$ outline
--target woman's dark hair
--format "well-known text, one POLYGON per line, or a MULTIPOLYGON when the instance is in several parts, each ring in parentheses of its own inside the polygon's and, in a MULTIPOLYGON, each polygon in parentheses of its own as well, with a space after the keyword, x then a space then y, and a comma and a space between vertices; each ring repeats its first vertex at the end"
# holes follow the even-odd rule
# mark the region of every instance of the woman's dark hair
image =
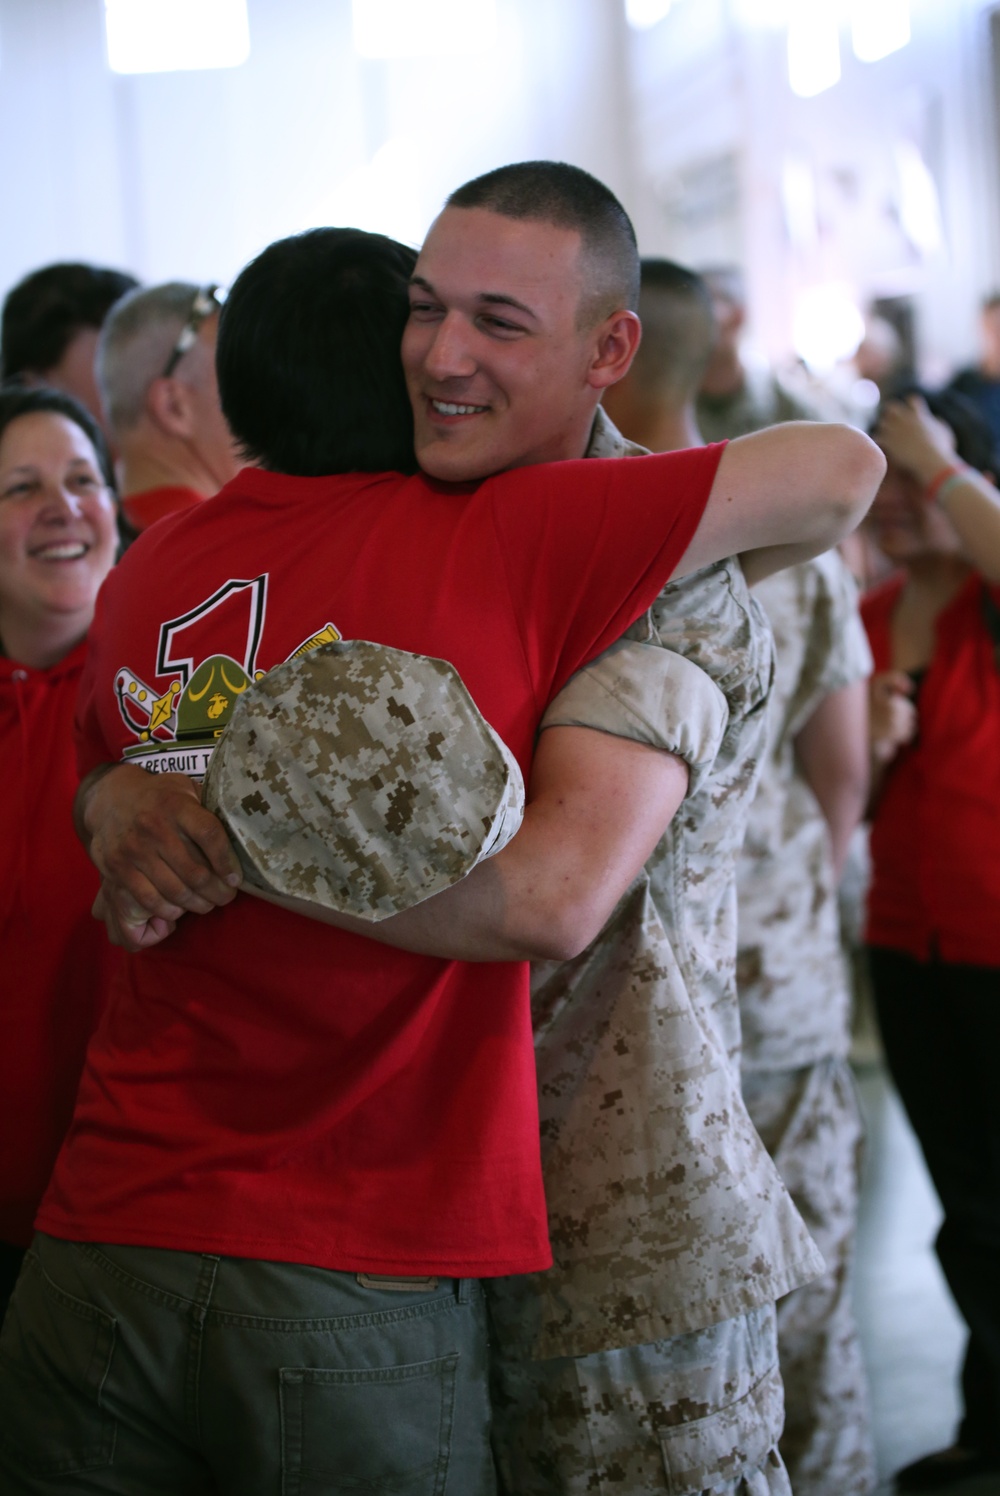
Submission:
POLYGON ((892 400, 905 399, 912 395, 921 396, 932 414, 948 426, 955 435, 957 456, 972 468, 1000 477, 1000 455, 997 451, 991 428, 974 404, 966 397, 951 389, 931 391, 916 385, 910 385, 893 392, 892 400))
POLYGON ((248 458, 273 471, 304 477, 351 471, 415 471, 412 415, 400 361, 400 343, 408 312, 408 286, 417 252, 384 236, 353 229, 320 228, 272 244, 243 270, 231 288, 220 317, 216 359, 221 405, 229 425, 248 458))
POLYGON ((104 435, 91 414, 80 402, 65 392, 46 386, 31 386, 16 382, 0 384, 0 439, 10 423, 24 415, 43 413, 59 415, 75 423, 88 438, 94 450, 100 471, 106 485, 115 494, 116 488, 114 469, 104 435))
POLYGON ((5 379, 24 372, 42 373, 58 365, 72 339, 84 328, 100 329, 113 303, 140 283, 128 273, 84 263, 72 262, 49 265, 28 275, 9 292, 0 315, 0 370, 5 379))

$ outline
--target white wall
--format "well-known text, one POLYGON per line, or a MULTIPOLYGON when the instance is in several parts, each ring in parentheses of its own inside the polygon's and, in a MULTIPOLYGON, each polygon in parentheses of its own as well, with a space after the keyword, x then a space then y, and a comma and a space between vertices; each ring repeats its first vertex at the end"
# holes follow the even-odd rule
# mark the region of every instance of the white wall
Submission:
POLYGON ((842 83, 812 100, 796 99, 787 85, 783 32, 739 24, 748 0, 676 0, 667 18, 647 32, 628 31, 623 0, 498 0, 500 32, 496 45, 470 56, 378 62, 354 54, 349 0, 249 0, 251 55, 243 66, 229 70, 120 77, 107 70, 101 0, 0 0, 0 199, 6 208, 0 240, 0 293, 30 269, 59 258, 81 258, 131 269, 143 279, 229 280, 253 253, 276 237, 322 222, 353 222, 418 242, 448 189, 502 161, 547 156, 573 160, 609 182, 635 217, 643 252, 672 254, 695 264, 737 258, 747 265, 758 338, 775 357, 789 352, 795 295, 825 279, 848 281, 860 300, 901 288, 917 296, 923 352, 931 368, 943 367, 973 349, 976 299, 1000 279, 999 157, 985 25, 993 0, 914 0, 911 45, 875 65, 856 62, 845 39, 842 83), (916 257, 893 220, 899 141, 915 142, 934 174, 943 207, 945 240, 941 253, 916 257), (792 243, 781 191, 788 162, 814 182, 820 211, 814 244, 792 243))
POLYGON ((974 349, 977 299, 1000 283, 997 125, 989 63, 988 14, 997 0, 913 0, 910 45, 872 64, 854 58, 846 25, 841 32, 842 79, 836 86, 810 99, 796 98, 788 83, 784 27, 745 24, 748 6, 740 0, 677 0, 667 17, 652 30, 632 35, 629 50, 643 208, 639 218, 648 252, 672 255, 695 264, 738 259, 747 271, 756 338, 777 359, 791 350, 793 309, 799 292, 828 282, 844 282, 861 306, 878 296, 911 295, 916 301, 921 356, 929 375, 938 375, 974 349), (938 250, 916 247, 900 222, 900 152, 919 152, 934 181, 942 210, 943 242, 938 250), (788 174, 815 194, 813 225, 801 225, 798 240, 790 231, 783 186, 788 174))
POLYGON ((102 0, 0 0, 0 199, 7 207, 0 244, 0 292, 29 269, 56 259, 81 258, 128 268, 144 279, 229 279, 254 252, 278 236, 323 222, 353 222, 418 242, 447 192, 472 175, 508 160, 537 156, 571 158, 625 193, 629 179, 622 133, 627 116, 623 100, 624 29, 617 0, 499 0, 500 39, 485 55, 382 62, 362 59, 353 51, 350 0, 249 0, 251 55, 238 69, 123 77, 111 74, 105 61, 102 0))

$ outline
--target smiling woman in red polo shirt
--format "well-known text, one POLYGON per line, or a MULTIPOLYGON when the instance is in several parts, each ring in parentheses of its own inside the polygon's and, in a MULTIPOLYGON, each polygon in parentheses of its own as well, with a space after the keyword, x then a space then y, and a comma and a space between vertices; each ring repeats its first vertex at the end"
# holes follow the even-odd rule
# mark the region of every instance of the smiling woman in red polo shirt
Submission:
POLYGON ((888 1062, 923 1150, 946 1215, 936 1250, 970 1333, 963 1374, 965 1413, 953 1447, 926 1456, 897 1475, 898 1490, 926 1490, 1000 1465, 1000 1090, 995 1079, 1000 1037, 1000 499, 991 482, 996 466, 989 431, 962 398, 947 394, 891 402, 883 411, 875 434, 890 463, 871 515, 877 545, 902 569, 866 598, 861 609, 876 663, 872 686, 872 730, 875 788, 867 936, 876 1004, 888 1062))
POLYGON ((0 1138, 0 1322, 31 1235, 34 1217, 72 1112, 87 1041, 98 1015, 102 986, 116 957, 89 913, 99 881, 73 831, 72 804, 77 782, 73 736, 74 707, 97 593, 114 560, 117 540, 112 468, 99 429, 87 411, 63 391, 0 386, 0 784, 0 1138))

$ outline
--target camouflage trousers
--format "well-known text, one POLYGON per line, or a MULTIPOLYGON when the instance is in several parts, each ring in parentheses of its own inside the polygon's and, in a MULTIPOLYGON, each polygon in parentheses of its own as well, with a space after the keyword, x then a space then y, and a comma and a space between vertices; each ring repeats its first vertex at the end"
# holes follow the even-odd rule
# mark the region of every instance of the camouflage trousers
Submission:
POLYGON ((780 1446, 796 1496, 864 1496, 877 1484, 867 1383, 851 1298, 851 1270, 858 1209, 858 1175, 863 1136, 854 1083, 846 1060, 833 1058, 798 1069, 743 1073, 743 1091, 749 1113, 827 1264, 827 1273, 789 1294, 778 1305, 779 1358, 786 1391, 786 1422, 780 1446))
POLYGON ((782 1387, 777 1361, 774 1308, 770 1305, 704 1330, 650 1344, 535 1362, 496 1357, 493 1370, 494 1448, 502 1490, 509 1496, 626 1496, 659 1491, 688 1496, 709 1492, 727 1496, 791 1496, 791 1488, 777 1448, 782 1424, 782 1387))

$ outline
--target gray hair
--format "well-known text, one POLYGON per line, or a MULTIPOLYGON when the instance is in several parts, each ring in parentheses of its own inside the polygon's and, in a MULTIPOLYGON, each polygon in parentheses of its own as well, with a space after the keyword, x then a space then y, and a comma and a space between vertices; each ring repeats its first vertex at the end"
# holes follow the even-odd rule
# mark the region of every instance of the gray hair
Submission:
POLYGON ((184 326, 190 316, 199 287, 192 283, 172 282, 130 292, 113 307, 102 328, 96 356, 96 374, 108 422, 114 432, 133 428, 141 417, 147 392, 154 381, 161 376, 184 326))

